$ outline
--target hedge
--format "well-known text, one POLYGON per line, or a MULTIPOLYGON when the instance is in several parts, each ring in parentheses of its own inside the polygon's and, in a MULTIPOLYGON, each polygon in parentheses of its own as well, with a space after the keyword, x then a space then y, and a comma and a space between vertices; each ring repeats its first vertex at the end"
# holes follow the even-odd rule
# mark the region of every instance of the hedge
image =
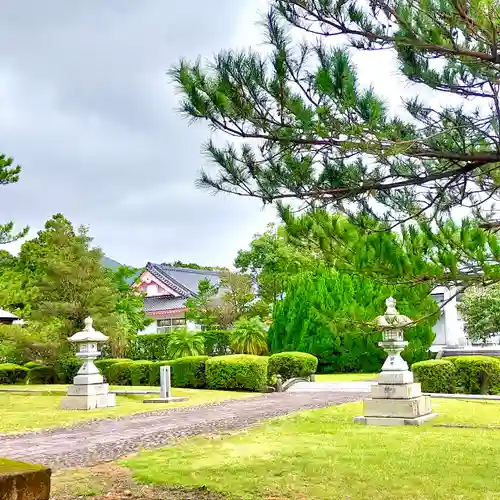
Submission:
POLYGON ((210 358, 207 356, 190 356, 168 361, 171 368, 173 386, 177 387, 196 388, 203 388, 206 384, 206 361, 210 358))
POLYGON ((65 384, 69 384, 73 383, 73 380, 83 363, 83 360, 75 356, 65 356, 58 360, 54 367, 57 376, 57 380, 61 383, 65 384))
POLYGON ((455 385, 457 393, 472 394, 494 394, 500 392, 500 359, 486 356, 458 356, 445 358, 454 364, 455 370, 455 385))
POLYGON ((107 383, 114 385, 132 385, 132 380, 130 368, 134 361, 124 361, 116 363, 110 365, 107 370, 107 383))
POLYGON ((106 378, 106 381, 108 378, 108 373, 109 367, 116 363, 121 362, 132 361, 132 360, 125 358, 108 358, 104 359, 99 359, 94 362, 94 363, 99 370, 102 375, 106 378))
POLYGON ((44 363, 36 361, 30 361, 22 365, 26 368, 31 369, 36 367, 45 366, 44 363))
POLYGON ((29 372, 29 369, 22 366, 11 363, 6 363, 4 364, 0 364, 0 384, 21 384, 25 382, 29 372))
POLYGON ((309 378, 316 371, 318 364, 318 359, 311 354, 299 352, 283 352, 281 353, 273 354, 269 359, 268 372, 270 376, 275 375, 280 375, 285 380, 297 377, 309 378))
POLYGON ((241 354, 237 355, 221 356, 209 358, 206 362, 206 379, 208 388, 213 389, 245 390, 254 391, 265 391, 267 384, 267 379, 268 357, 241 354))
POLYGON ((28 379, 28 384, 54 384, 58 382, 57 372, 53 366, 47 366, 39 365, 35 366, 29 370, 28 379))
POLYGON ((226 330, 212 330, 210 331, 203 331, 202 333, 205 339, 205 352, 209 355, 213 356, 218 355, 226 355, 230 353, 230 340, 231 332, 226 330))
POLYGON ((431 360, 414 363, 411 367, 411 369, 415 376, 415 381, 421 383, 422 390, 425 392, 436 393, 453 393, 455 389, 455 366, 451 361, 443 359, 438 360, 431 360))

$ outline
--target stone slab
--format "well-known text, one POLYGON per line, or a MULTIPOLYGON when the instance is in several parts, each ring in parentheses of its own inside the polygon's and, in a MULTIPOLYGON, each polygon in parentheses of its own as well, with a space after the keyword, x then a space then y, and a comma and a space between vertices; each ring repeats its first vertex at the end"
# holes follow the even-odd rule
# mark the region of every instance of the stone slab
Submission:
POLYGON ((372 385, 371 390, 371 399, 411 399, 419 397, 422 395, 420 383, 412 383, 414 384, 392 385, 386 384, 376 385, 372 385))
POLYGON ((431 398, 427 396, 421 396, 421 397, 410 399, 368 399, 364 400, 363 405, 364 409, 363 414, 367 417, 379 417, 402 418, 414 418, 428 414, 432 412, 431 398))
POLYGON ((66 396, 61 399, 61 408, 69 410, 89 410, 99 408, 112 407, 116 406, 116 397, 114 393, 107 393, 109 394, 97 395, 70 395, 66 396))
POLYGON ((355 417, 354 422, 368 425, 387 426, 406 426, 404 425, 417 426, 422 425, 427 422, 439 415, 436 413, 430 413, 428 414, 413 418, 398 418, 376 417, 367 417, 363 416, 355 417))
POLYGON ((168 397, 166 398, 162 398, 146 399, 142 402, 145 403, 170 403, 177 402, 186 401, 190 398, 184 397, 168 397))
POLYGON ((4 459, 0 459, 0 500, 49 500, 50 494, 50 486, 51 470, 45 467, 4 459))
POLYGON ((91 385, 72 385, 68 387, 67 394, 68 396, 93 395, 104 395, 109 393, 109 384, 93 384, 91 385))
POLYGON ((377 377, 378 384, 398 385, 405 384, 411 384, 414 382, 413 373, 410 371, 382 371, 377 377))
POLYGON ((97 374, 83 375, 76 375, 73 380, 73 384, 76 385, 87 385, 102 384, 104 383, 104 379, 102 375, 98 373, 97 374))

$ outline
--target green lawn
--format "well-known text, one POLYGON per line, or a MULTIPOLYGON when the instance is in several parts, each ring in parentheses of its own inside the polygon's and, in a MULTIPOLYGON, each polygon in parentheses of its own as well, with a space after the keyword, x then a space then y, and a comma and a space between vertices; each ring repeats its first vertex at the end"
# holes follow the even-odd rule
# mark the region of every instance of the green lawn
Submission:
POLYGON ((376 500, 491 499, 500 497, 500 430, 479 428, 470 429, 437 427, 432 424, 500 425, 500 403, 494 402, 435 400, 435 407, 442 415, 424 427, 377 427, 354 424, 351 418, 362 413, 361 403, 304 412, 272 420, 231 436, 194 437, 181 441, 175 446, 161 450, 147 451, 121 462, 132 470, 135 479, 140 482, 192 488, 206 486, 209 490, 226 494, 228 498, 298 500, 376 500))
POLYGON ((315 377, 317 382, 343 382, 366 381, 370 381, 375 380, 378 374, 376 373, 336 373, 332 374, 317 374, 315 377))
MULTIPOLYGON (((99 418, 112 418, 147 411, 202 404, 230 399, 237 399, 251 397, 257 395, 256 393, 186 389, 173 389, 173 396, 189 397, 188 401, 176 403, 162 404, 153 403, 149 404, 142 403, 144 399, 157 397, 153 395, 135 395, 117 396, 117 407, 83 411, 77 411, 63 410, 59 408, 61 394, 52 393, 48 391, 63 389, 67 386, 16 386, 16 388, 47 388, 47 393, 30 393, 22 394, 0 392, 0 433, 16 433, 70 425, 87 420, 99 418)), ((124 390, 145 390, 145 387, 119 387, 124 390)), ((0 386, 4 388, 13 386, 0 386)))

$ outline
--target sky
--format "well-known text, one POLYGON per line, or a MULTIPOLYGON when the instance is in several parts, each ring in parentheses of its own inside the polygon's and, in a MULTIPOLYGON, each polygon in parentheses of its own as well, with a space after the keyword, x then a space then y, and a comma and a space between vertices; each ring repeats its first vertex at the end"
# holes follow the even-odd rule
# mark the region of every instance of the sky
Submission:
MULTIPOLYGON (((62 213, 76 225, 87 225, 96 244, 110 257, 122 263, 139 267, 148 262, 170 262, 176 260, 214 266, 231 266, 238 250, 247 247, 255 233, 265 231, 267 223, 277 220, 273 209, 262 209, 260 201, 233 196, 212 195, 194 186, 199 169, 210 166, 200 151, 210 132, 205 124, 192 125, 178 113, 179 97, 165 72, 181 59, 210 58, 220 50, 230 48, 262 47, 262 27, 257 25, 267 8, 268 0, 223 0, 176 2, 161 0, 49 0, 3 0, 0 21, 0 152, 13 156, 23 169, 19 183, 0 188, 0 221, 14 220, 19 226, 30 225, 32 237, 54 213, 62 213)), ((393 53, 384 51, 355 54, 361 86, 373 85, 394 111, 401 110, 401 97, 421 93, 434 105, 444 99, 406 82, 398 75, 393 53)), ((20 242, 7 247, 15 253, 20 242)))
MULTIPOLYGON (((143 266, 147 261, 160 262, 179 260, 208 265, 230 265, 239 249, 248 246, 254 233, 265 231, 267 223, 275 219, 274 210, 263 210, 259 201, 212 195, 194 186, 198 171, 207 165, 200 148, 210 133, 204 124, 192 125, 177 112, 178 97, 166 71, 181 58, 210 57, 221 49, 259 42, 261 30, 256 24, 266 7, 266 0, 223 0, 176 2, 161 0, 47 0, 4 0, 0 20, 0 151, 13 157, 23 167, 19 183, 0 188, 0 221, 14 220, 19 226, 29 225, 32 237, 53 214, 61 212, 76 225, 87 224, 96 244, 110 257, 128 265, 143 266)), ((9 250, 16 251, 18 244, 9 245, 9 250)))

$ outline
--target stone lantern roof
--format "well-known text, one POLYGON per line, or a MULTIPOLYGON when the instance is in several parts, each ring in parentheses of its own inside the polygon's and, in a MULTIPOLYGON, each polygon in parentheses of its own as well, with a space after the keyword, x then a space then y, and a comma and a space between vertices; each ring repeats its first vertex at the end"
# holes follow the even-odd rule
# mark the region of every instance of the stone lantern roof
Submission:
POLYGON ((85 322, 85 326, 83 330, 76 333, 68 339, 71 342, 77 343, 88 342, 106 342, 109 338, 102 333, 98 331, 93 328, 93 321, 91 317, 87 317, 84 321, 85 322))
POLYGON ((403 328, 414 322, 411 319, 405 315, 399 314, 396 308, 396 301, 393 297, 389 297, 385 302, 387 307, 386 311, 383 315, 379 316, 375 319, 375 322, 378 327, 382 329, 398 329, 403 328))

